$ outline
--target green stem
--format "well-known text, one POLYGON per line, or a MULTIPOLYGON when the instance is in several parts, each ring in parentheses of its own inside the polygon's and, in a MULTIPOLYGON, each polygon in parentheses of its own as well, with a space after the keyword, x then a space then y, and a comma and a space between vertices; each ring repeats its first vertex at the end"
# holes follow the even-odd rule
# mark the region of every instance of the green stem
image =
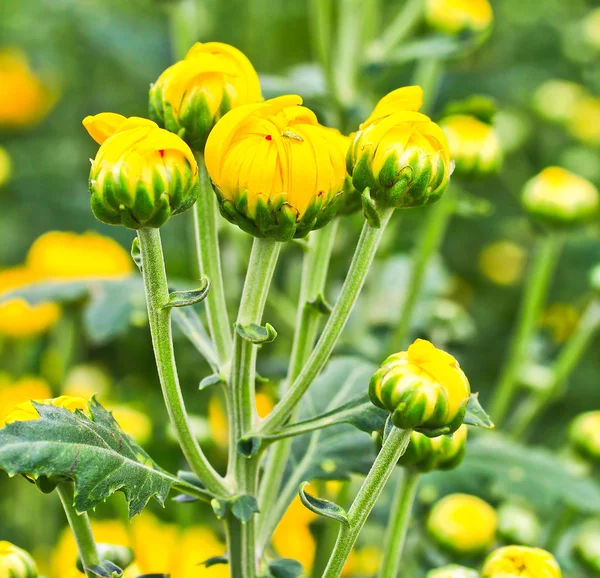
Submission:
POLYGON ((423 103, 420 111, 425 114, 431 114, 432 109, 436 99, 442 74, 444 68, 444 64, 442 60, 431 58, 419 60, 415 70, 413 84, 420 86, 423 90, 423 103))
POLYGON ((57 485, 57 491, 65 512, 70 527, 76 542, 80 558, 86 574, 87 578, 95 578, 95 575, 88 568, 99 565, 99 559, 88 515, 85 513, 78 514, 74 506, 74 484, 71 482, 65 482, 57 485))
MULTIPOLYGON (((255 387, 257 346, 241 337, 237 330, 234 337, 233 362, 228 391, 229 401, 228 405, 230 429, 230 456, 227 476, 235 481, 236 493, 254 496, 257 488, 258 458, 247 459, 236 451, 238 440, 251 431, 257 418, 255 404, 255 387)), ((271 239, 254 239, 236 326, 246 326, 252 324, 261 325, 265 305, 281 244, 271 239)), ((257 570, 257 560, 255 542, 255 517, 242 525, 231 515, 227 517, 228 539, 234 549, 230 550, 230 558, 234 561, 231 567, 231 577, 236 578, 254 578, 257 570)))
POLYGON ((198 199, 193 210, 197 244, 197 250, 201 275, 208 277, 211 283, 211 289, 205 301, 210 334, 216 348, 220 366, 223 367, 230 359, 232 342, 231 327, 227 311, 221 265, 217 224, 218 216, 217 201, 202 156, 197 154, 200 191, 198 199))
POLYGON ((381 228, 372 228, 366 220, 351 264, 339 297, 326 325, 309 359, 282 399, 261 425, 260 432, 267 435, 278 429, 289 417, 311 384, 326 364, 343 329, 364 284, 371 265, 387 224, 394 209, 384 209, 381 213, 381 228))
MULTIPOLYGON (((327 226, 311 233, 304 258, 299 300, 292 350, 287 379, 288 383, 293 382, 307 361, 313 348, 321 315, 319 311, 309 304, 323 296, 329 264, 338 225, 338 218, 327 226)), ((291 449, 292 440, 287 438, 274 446, 268 460, 262 479, 259 496, 260 514, 257 521, 261 538, 259 543, 267 545, 270 536, 263 536, 263 530, 270 531, 272 524, 268 523, 268 519, 275 514, 274 509, 265 507, 269 500, 278 494, 285 468, 291 449)))
POLYGON ((411 430, 402 430, 393 428, 387 438, 372 467, 362 485, 348 513, 348 526, 341 526, 335 546, 326 569, 321 578, 337 578, 341 575, 347 560, 358 537, 369 515, 381 493, 387 481, 396 467, 398 459, 402 456, 406 449, 410 440, 411 430))
POLYGON ((333 81, 331 65, 331 43, 333 15, 333 5, 332 0, 309 0, 308 8, 309 12, 311 31, 311 37, 313 41, 313 50, 321 65, 330 88, 331 90, 333 86, 333 81))
POLYGON ((446 193, 446 195, 431 208, 426 222, 424 230, 421 234, 413 257, 411 274, 400 314, 400 319, 391 341, 387 346, 388 351, 398 351, 405 347, 412 324, 414 309, 420 297, 423 283, 431 257, 436 254, 441 244, 455 207, 456 201, 454 195, 446 193))
POLYGON ((528 352, 529 345, 545 301, 548 290, 556 268, 562 245, 562 237, 554 234, 548 234, 538 239, 525 290, 517 324, 517 328, 513 338, 508 358, 493 397, 490 414, 496 425, 500 425, 505 418, 517 388, 519 375, 528 352))
POLYGON ((419 472, 409 469, 405 469, 398 485, 388 522, 382 566, 379 573, 379 578, 396 578, 399 573, 404 546, 420 476, 419 472))
POLYGON ((600 303, 599 299, 592 299, 581 318, 576 330, 562 349, 553 367, 553 378, 549 387, 532 395, 529 402, 520 406, 511 433, 517 439, 521 439, 525 436, 535 419, 560 395, 562 387, 575 369, 588 348, 592 340, 600 328, 600 303))
POLYGON ((192 45, 198 38, 198 27, 194 24, 195 10, 195 0, 177 0, 167 6, 169 20, 171 47, 175 60, 182 60, 192 45))
POLYGON ((214 470, 206 458, 192 432, 180 387, 176 366, 172 338, 170 309, 163 307, 168 303, 169 293, 159 230, 151 228, 138 229, 138 236, 142 260, 142 271, 145 287, 149 321, 153 345, 159 377, 168 413, 180 446, 191 468, 209 491, 218 496, 227 497, 230 493, 223 478, 214 470))

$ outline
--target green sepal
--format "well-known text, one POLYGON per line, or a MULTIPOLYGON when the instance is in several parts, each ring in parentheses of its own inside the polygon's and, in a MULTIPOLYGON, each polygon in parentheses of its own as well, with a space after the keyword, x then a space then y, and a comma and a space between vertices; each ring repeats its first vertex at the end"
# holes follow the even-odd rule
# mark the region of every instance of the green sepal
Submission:
POLYGON ((212 386, 216 385, 220 385, 224 384, 226 380, 221 374, 212 374, 202 379, 199 384, 199 389, 200 391, 212 386))
POLYGON ((323 294, 319 293, 317 297, 313 300, 306 303, 306 305, 312 308, 321 314, 325 315, 329 315, 332 311, 332 307, 326 300, 323 294))
POLYGON ((213 498, 210 503, 214 513, 218 520, 222 520, 226 517, 229 510, 229 501, 216 498, 213 498))
POLYGON ((302 564, 295 559, 287 558, 282 558, 269 563, 268 570, 270 578, 298 578, 303 574, 304 568, 302 564))
POLYGON ((475 427, 480 427, 486 429, 494 429, 495 425, 488 414, 484 410, 479 401, 479 393, 471 393, 468 403, 467 403, 465 416, 463 422, 467 425, 475 427))
POLYGON ((136 236, 133 240, 131 250, 131 255, 132 259, 137 267, 142 273, 142 257, 138 237, 136 236))
POLYGON ((264 344, 273 342, 277 336, 277 331, 267 322, 264 327, 260 325, 253 323, 247 325, 243 325, 236 322, 235 327, 236 331, 241 338, 254 344, 264 344))
POLYGON ((363 210, 364 215, 371 228, 378 229, 381 227, 381 221, 377 207, 375 201, 372 197, 370 188, 366 187, 361 194, 361 198, 363 210))
POLYGON ((346 527, 350 527, 350 523, 346 511, 340 506, 331 501, 315 497, 307 493, 304 488, 310 483, 306 481, 299 486, 299 496, 304 506, 311 511, 316 514, 324 517, 333 519, 339 522, 346 527))
POLYGON ((169 294, 169 302, 163 306, 163 309, 168 309, 174 307, 183 307, 196 304, 204 300, 210 291, 210 280, 206 277, 202 277, 200 281, 202 284, 200 288, 192 290, 178 291, 174 291, 169 294))
POLYGON ((241 495, 231 500, 231 511, 234 516, 243 523, 248 522, 254 514, 259 512, 258 504, 256 499, 254 496, 246 495, 241 495))

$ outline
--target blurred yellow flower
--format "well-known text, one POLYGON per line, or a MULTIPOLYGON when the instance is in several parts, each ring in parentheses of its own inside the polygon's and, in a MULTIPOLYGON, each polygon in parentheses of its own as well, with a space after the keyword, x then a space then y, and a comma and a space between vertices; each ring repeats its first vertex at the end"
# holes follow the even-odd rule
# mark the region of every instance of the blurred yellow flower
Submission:
POLYGON ((566 123, 572 118, 578 104, 586 95, 586 90, 582 85, 569 81, 558 79, 550 79, 539 86, 536 90, 533 96, 533 105, 542 118, 551 121, 559 123, 566 123))
POLYGON ((488 30, 493 22, 493 13, 492 8, 488 0, 427 0, 426 5, 426 18, 429 25, 438 30, 450 34, 458 34, 465 31, 470 31, 479 33, 488 30))
POLYGON ((0 50, 0 127, 15 128, 22 128, 36 124, 49 112, 56 102, 56 93, 45 86, 30 68, 26 55, 21 50, 8 48, 0 50))
POLYGON ((10 180, 12 173, 12 162, 11 158, 6 149, 0 146, 0 188, 6 184, 10 180))
POLYGON ((600 98, 589 96, 578 101, 568 122, 568 129, 575 138, 586 144, 595 146, 600 144, 600 98))
POLYGON ((37 567, 35 562, 29 553, 22 549, 7 541, 0 541, 0 578, 37 578, 38 574, 37 567))
POLYGON ((516 285, 522 278, 524 273, 527 260, 527 254, 524 248, 511 241, 504 240, 491 243, 484 248, 479 256, 479 268, 482 274, 494 283, 500 285, 509 286, 516 285))
POLYGON ((481 574, 482 578, 511 578, 515 577, 528 578, 562 578, 562 572, 554 556, 545 550, 522 546, 506 546, 491 553, 485 561, 481 574))
POLYGON ((79 234, 73 232, 51 231, 42 235, 32 244, 27 256, 27 266, 42 278, 53 279, 80 278, 108 278, 125 276, 133 272, 133 264, 130 255, 113 239, 91 231, 79 234))
POLYGON ((256 395, 256 409, 258 417, 262 419, 266 417, 270 413, 274 406, 274 403, 272 397, 259 391, 256 395))
MULTIPOLYGON (((26 337, 38 335, 47 331, 57 322, 61 315, 61 309, 57 304, 46 302, 35 305, 29 305, 23 298, 14 298, 0 304, 0 333, 9 337, 26 337)), ((16 289, 39 281, 39 276, 26 267, 18 266, 0 272, 0 293, 16 289)))
POLYGON ((152 423, 150 419, 146 414, 127 405, 111 405, 111 410, 114 418, 125 432, 135 440, 138 444, 143 445, 150 439, 152 432, 152 423))
POLYGON ((52 394, 49 386, 43 379, 33 376, 25 376, 13 382, 8 376, 4 375, 0 377, 0 427, 4 426, 6 418, 15 406, 33 399, 45 399, 50 398, 52 394))
POLYGON ((453 494, 447 496, 435 504, 430 513, 427 523, 427 528, 430 534, 439 544, 457 554, 465 556, 480 553, 491 547, 495 541, 497 526, 497 515, 495 510, 486 502, 475 496, 464 494, 453 494))
POLYGON ((103 399, 109 394, 111 383, 111 379, 108 374, 98 367, 86 364, 82 364, 71 367, 68 372, 61 390, 62 395, 75 396, 89 398, 94 394, 103 399))
POLYGON ((25 402, 17 404, 8 414, 5 418, 5 424, 9 424, 13 422, 32 421, 36 420, 41 417, 32 402, 33 401, 39 404, 46 405, 51 405, 66 409, 71 412, 78 410, 88 413, 89 410, 88 401, 82 398, 67 396, 61 396, 54 398, 29 400, 25 402))
POLYGON ((568 303, 554 303, 547 308, 541 315, 540 326, 550 332, 554 341, 559 344, 564 343, 575 331, 579 323, 580 315, 577 309, 568 303))

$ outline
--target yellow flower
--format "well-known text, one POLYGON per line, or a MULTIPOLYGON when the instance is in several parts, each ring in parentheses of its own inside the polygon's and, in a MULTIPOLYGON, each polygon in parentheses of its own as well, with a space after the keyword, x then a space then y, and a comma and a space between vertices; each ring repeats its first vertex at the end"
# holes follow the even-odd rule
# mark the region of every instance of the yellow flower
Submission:
POLYGON ((170 216, 187 210, 195 201, 197 194, 197 164, 191 149, 176 135, 159 127, 152 121, 136 117, 126 118, 114 113, 104 113, 86 117, 82 123, 93 139, 101 145, 91 167, 90 178, 91 208, 94 214, 100 221, 110 224, 120 224, 133 229, 162 226, 170 216))
MULTIPOLYGON (((89 411, 88 401, 82 398, 67 396, 58 396, 60 397, 49 399, 40 399, 32 400, 36 403, 44 405, 52 405, 56 407, 60 407, 72 412, 80 410, 86 413, 89 411)), ((17 404, 5 418, 5 424, 9 424, 14 422, 33 421, 41 418, 32 401, 28 401, 17 404)))
POLYGON ((256 103, 262 100, 258 76, 252 65, 245 55, 237 49, 227 44, 216 42, 196 43, 189 51, 185 58, 165 70, 150 90, 150 113, 153 119, 166 129, 178 134, 195 150, 203 151, 209 133, 220 118, 230 110, 241 105, 256 103))
POLYGON ((561 570, 555 558, 548 552, 541 549, 522 546, 507 546, 492 552, 485 561, 482 571, 482 578, 562 578, 561 570))
POLYGON ((476 571, 466 567, 452 564, 447 566, 430 571, 425 578, 480 578, 476 571))
POLYGON ((502 161, 502 152, 497 133, 492 126, 470 115, 458 114, 447 117, 440 122, 440 126, 446 135, 449 145, 451 158, 455 163, 456 174, 469 175, 487 175, 498 170, 502 161))
POLYGON ((217 124, 209 136, 205 151, 206 166, 215 188, 223 216, 247 232, 259 237, 269 237, 282 241, 304 236, 314 229, 322 227, 332 219, 342 199, 341 193, 346 175, 343 154, 326 129, 320 126, 313 112, 301 106, 302 100, 299 96, 287 95, 257 104, 241 106, 226 114, 217 124))
POLYGON ((61 389, 61 394, 71 396, 89 398, 95 394, 102 398, 108 395, 111 385, 110 377, 101 369, 92 365, 82 364, 71 368, 66 376, 64 384, 61 389))
MULTIPOLYGON (((56 304, 48 302, 43 302, 36 305, 29 305, 23 298, 14 298, 0 304, 0 334, 15 338, 35 336, 45 332, 57 322, 61 315, 61 308, 56 304)), ((8 292, 39 281, 39 276, 26 267, 18 266, 0 272, 0 293, 8 292)))
POLYGON ((374 198, 385 206, 403 208, 426 205, 437 201, 447 188, 451 171, 450 153, 446 137, 440 127, 423 114, 416 112, 422 107, 422 89, 417 86, 399 88, 382 98, 370 116, 360 127, 347 154, 347 169, 352 178, 353 185, 361 193, 368 187, 374 198))
POLYGON ((144 413, 126 405, 115 405, 110 407, 114 418, 119 424, 125 433, 132 437, 138 444, 143 445, 150 439, 152 432, 152 423, 149 417, 144 413))
POLYGON ((584 87, 576 83, 559 79, 551 79, 539 86, 535 92, 533 98, 533 103, 536 110, 544 119, 559 123, 566 123, 571 119, 578 104, 586 96, 586 91, 584 87))
POLYGON ((497 515, 495 511, 489 504, 477 497, 465 494, 453 494, 447 496, 438 502, 432 509, 427 522, 427 528, 430 534, 438 543, 456 554, 464 556, 478 554, 492 546, 495 540, 497 525, 497 515))
POLYGON ((373 404, 392 413, 391 419, 395 426, 402 429, 413 429, 432 437, 456 431, 462 424, 470 394, 470 387, 468 379, 453 356, 435 347, 427 340, 417 339, 406 351, 394 354, 386 359, 372 378, 369 387, 369 395, 373 404))
POLYGON ((539 218, 550 225, 559 226, 572 226, 586 221, 597 214, 599 203, 598 190, 591 182, 560 167, 548 167, 526 183, 522 196, 522 202, 526 210, 535 217, 539 218))
POLYGON ((37 578, 38 574, 37 567, 34 560, 29 553, 22 549, 7 541, 0 541, 0 578, 37 578))
POLYGON ((0 427, 4 427, 6 418, 10 413, 13 407, 19 404, 26 402, 32 399, 45 399, 51 397, 51 392, 50 388, 46 382, 40 378, 32 376, 25 376, 13 382, 8 377, 4 376, 0 378, 0 427))
POLYGON ((6 184, 10 180, 12 173, 12 163, 11 158, 5 148, 0 147, 0 188, 6 184))
POLYGON ((17 128, 24 128, 38 123, 46 115, 56 102, 56 95, 44 85, 31 69, 24 53, 14 49, 5 49, 0 51, 0 127, 17 128))
POLYGON ((266 418, 273 408, 274 404, 273 399, 268 395, 259 391, 256 395, 256 401, 255 399, 257 414, 259 418, 266 418))
POLYGON ((522 247, 512 241, 505 240, 492 243, 486 246, 479 255, 479 267, 484 276, 496 284, 506 286, 511 286, 517 284, 521 279, 525 269, 527 258, 527 253, 522 247))
POLYGON ((595 146, 600 145, 600 98, 589 96, 578 101, 569 120, 568 129, 575 138, 587 144, 595 146))
POLYGON ((578 452, 592 460, 600 462, 600 410, 582 413, 573 420, 569 430, 569 438, 572 445, 578 452))
POLYGON ((66 278, 104 278, 121 277, 132 273, 133 267, 131 256, 114 240, 91 231, 81 234, 72 232, 52 231, 42 235, 36 239, 29 250, 27 257, 27 264, 29 268, 43 278, 61 279, 66 278))
POLYGON ((564 343, 574 332, 579 324, 580 316, 576 308, 567 303, 554 303, 545 311, 541 315, 540 326, 548 330, 551 334, 554 341, 559 344, 564 343))
POLYGON ((458 34, 467 31, 478 33, 486 32, 491 26, 493 22, 493 13, 492 8, 488 0, 427 0, 426 5, 426 18, 429 25, 439 31, 450 34, 458 34))

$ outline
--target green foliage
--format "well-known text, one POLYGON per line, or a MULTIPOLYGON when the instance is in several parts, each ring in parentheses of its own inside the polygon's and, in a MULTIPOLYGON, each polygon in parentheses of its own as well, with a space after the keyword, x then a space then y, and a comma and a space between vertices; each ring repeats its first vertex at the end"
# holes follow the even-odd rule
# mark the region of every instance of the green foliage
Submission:
POLYGON ((317 515, 335 520, 346 526, 350 526, 346 511, 340 506, 329 500, 319 498, 311 495, 305 489, 309 482, 303 482, 299 488, 299 495, 304 506, 317 515))
POLYGON ((287 558, 272 561, 269 565, 269 575, 273 578, 296 578, 302 575, 304 568, 298 561, 287 558))

